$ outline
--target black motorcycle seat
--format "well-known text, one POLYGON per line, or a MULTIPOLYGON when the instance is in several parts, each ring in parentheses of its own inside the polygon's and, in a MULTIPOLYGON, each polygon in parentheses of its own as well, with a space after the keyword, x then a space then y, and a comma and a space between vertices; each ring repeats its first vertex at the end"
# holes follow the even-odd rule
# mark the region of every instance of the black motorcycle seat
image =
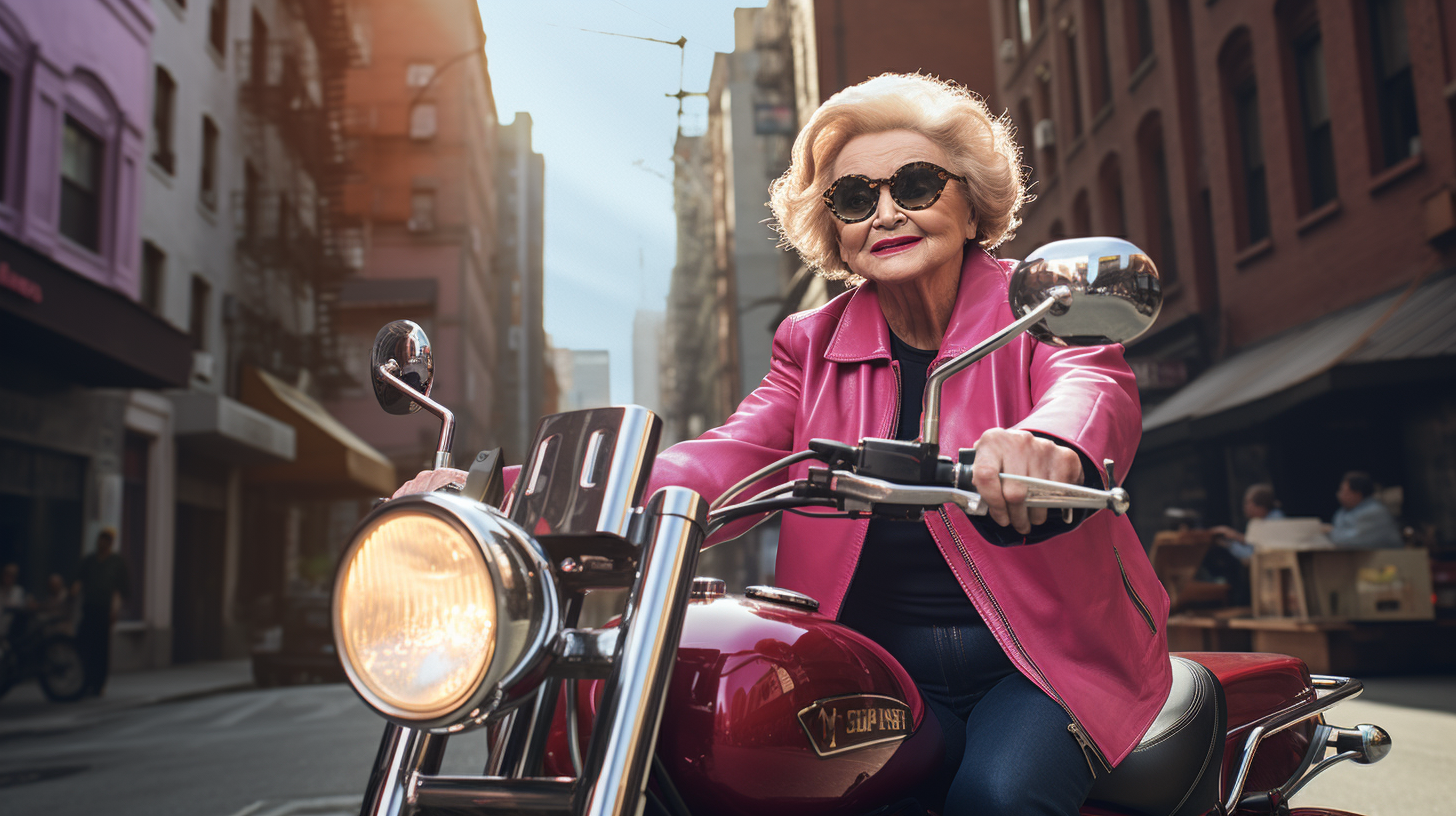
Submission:
POLYGON ((1220 798, 1220 776, 1227 719, 1224 691, 1214 674, 1205 666, 1182 657, 1171 656, 1173 681, 1168 700, 1138 745, 1112 772, 1098 775, 1087 802, 1140 816, 1200 816, 1214 809, 1220 798))

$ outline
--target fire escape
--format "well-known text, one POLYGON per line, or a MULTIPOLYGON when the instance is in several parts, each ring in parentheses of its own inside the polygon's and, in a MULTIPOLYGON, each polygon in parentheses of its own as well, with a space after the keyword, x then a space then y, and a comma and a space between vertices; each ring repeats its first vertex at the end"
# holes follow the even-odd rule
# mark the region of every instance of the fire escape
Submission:
POLYGON ((346 0, 287 0, 279 8, 286 13, 270 27, 255 13, 249 39, 238 42, 240 121, 245 161, 243 183, 232 196, 240 274, 235 319, 240 361, 259 364, 289 378, 306 368, 325 391, 350 382, 338 355, 335 313, 339 289, 350 268, 348 230, 342 219, 342 188, 348 172, 343 127, 345 84, 352 53, 346 0))

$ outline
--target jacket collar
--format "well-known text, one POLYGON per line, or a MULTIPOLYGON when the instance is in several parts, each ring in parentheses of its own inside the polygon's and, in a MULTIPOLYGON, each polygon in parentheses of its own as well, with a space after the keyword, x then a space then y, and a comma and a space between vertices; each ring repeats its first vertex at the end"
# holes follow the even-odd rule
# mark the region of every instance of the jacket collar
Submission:
MULTIPOLYGON (((1009 262, 997 261, 978 245, 966 253, 950 322, 936 359, 946 359, 966 350, 998 329, 1002 310, 984 307, 988 303, 1006 305, 1009 262)), ((835 362, 859 362, 874 359, 891 359, 889 329, 879 305, 876 283, 871 281, 861 285, 852 293, 824 355, 825 359, 835 362)))

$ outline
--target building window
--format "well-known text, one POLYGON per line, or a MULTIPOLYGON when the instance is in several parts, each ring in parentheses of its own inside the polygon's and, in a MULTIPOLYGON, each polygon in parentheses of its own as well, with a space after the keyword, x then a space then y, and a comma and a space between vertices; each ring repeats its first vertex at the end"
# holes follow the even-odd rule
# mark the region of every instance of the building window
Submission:
POLYGON ((200 179, 200 198, 203 204, 210 209, 215 209, 217 202, 217 175, 219 131, 216 125, 210 117, 204 115, 202 133, 202 159, 200 179))
POLYGON ((1332 135, 1321 31, 1315 3, 1311 0, 1300 3, 1290 3, 1280 9, 1281 38, 1286 45, 1286 70, 1292 68, 1300 115, 1300 126, 1292 146, 1293 162, 1300 183, 1297 195, 1300 212, 1308 212, 1334 199, 1337 193, 1332 135))
POLYGON ((1377 169, 1384 169, 1420 152, 1420 137, 1403 0, 1368 0, 1369 17, 1370 57, 1379 140, 1377 169))
POLYGON ((1093 68, 1092 73, 1093 84, 1091 97, 1094 110, 1100 110, 1112 102, 1112 88, 1105 5, 1103 0, 1085 0, 1083 19, 1087 28, 1088 59, 1093 68))
POLYGON ((251 15, 251 23, 250 40, 248 44, 248 81, 253 88, 261 90, 268 82, 269 46, 269 27, 255 8, 251 15))
POLYGON ((1031 141, 1036 121, 1032 112, 1031 100, 1023 97, 1018 104, 1016 116, 1018 126, 1017 131, 1017 139, 1021 153, 1021 161, 1025 164, 1029 165, 1036 161, 1033 151, 1031 141))
POLYGON ((1145 229, 1149 239, 1148 251, 1157 265, 1164 284, 1171 284, 1177 279, 1176 252, 1172 195, 1160 113, 1155 111, 1147 116, 1139 128, 1137 139, 1145 217, 1145 229))
POLYGON ((1066 17, 1061 20, 1065 38, 1066 57, 1068 68, 1068 83, 1072 117, 1071 119, 1072 135, 1074 139, 1081 136, 1084 128, 1080 79, 1080 59, 1077 46, 1077 28, 1074 18, 1066 17))
POLYGON ((101 187, 103 152, 103 141, 69 116, 64 121, 61 179, 60 233, 88 250, 99 252, 102 202, 101 187))
POLYGON ((1006 30, 1006 35, 1002 46, 1003 58, 1009 61, 1014 59, 1021 51, 1022 42, 1019 21, 1018 0, 1004 0, 1003 7, 1006 30))
POLYGON ((410 232, 432 232, 436 227, 436 194, 434 190, 423 190, 417 189, 412 192, 411 199, 411 213, 408 225, 410 232))
POLYGON ((1127 0, 1125 8, 1126 23, 1128 28, 1129 65, 1135 70, 1144 62, 1153 56, 1154 44, 1151 9, 1149 0, 1127 0))
POLYGON ((1089 196, 1086 190, 1082 188, 1074 198, 1072 208, 1072 223, 1073 237, 1086 237, 1092 234, 1089 196))
POLYGON ((228 12, 228 0, 213 0, 209 13, 208 34, 208 42, 219 55, 225 55, 226 51, 227 22, 228 12))
POLYGON ((159 247, 147 239, 142 246, 142 259, 140 299, 142 304, 152 312, 160 314, 163 310, 166 255, 159 247))
POLYGON ((1022 47, 1028 47, 1031 41, 1033 29, 1030 0, 1017 0, 1017 21, 1022 47))
POLYGON ((175 152, 173 128, 177 86, 171 74, 163 67, 157 66, 155 70, 153 118, 154 149, 152 155, 152 160, 169 175, 175 173, 175 152))
POLYGON ((1238 246, 1248 246, 1267 238, 1270 231, 1264 155, 1262 145, 1258 87, 1254 69, 1250 36, 1247 29, 1240 29, 1229 38, 1220 54, 1220 67, 1227 121, 1230 129, 1228 137, 1232 167, 1233 195, 1241 216, 1237 218, 1238 246))
POLYGON ((418 89, 430 85, 435 73, 435 66, 430 63, 414 63, 407 66, 406 75, 406 87, 418 89))
POLYGON ((1103 232, 1109 235, 1127 237, 1125 201, 1119 158, 1116 154, 1110 154, 1103 160, 1099 173, 1099 184, 1104 223, 1103 232))
POLYGON ((1058 155, 1055 123, 1052 113, 1051 73, 1049 65, 1043 64, 1037 68, 1038 86, 1038 104, 1042 117, 1036 124, 1033 136, 1033 143, 1040 163, 1044 170, 1043 178, 1053 178, 1058 172, 1058 155))
POLYGON ((210 294, 210 284, 203 276, 194 274, 191 279, 189 306, 189 334, 192 339, 192 345, 195 350, 205 350, 207 345, 206 340, 210 294))
POLYGON ((410 138, 417 140, 425 140, 432 139, 436 134, 437 127, 436 112, 436 106, 431 103, 422 103, 412 106, 410 118, 410 138))

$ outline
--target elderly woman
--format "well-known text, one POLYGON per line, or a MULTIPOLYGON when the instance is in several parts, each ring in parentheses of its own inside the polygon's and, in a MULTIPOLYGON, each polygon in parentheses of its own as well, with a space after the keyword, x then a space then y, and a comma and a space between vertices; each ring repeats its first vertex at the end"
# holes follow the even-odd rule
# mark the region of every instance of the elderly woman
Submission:
MULTIPOLYGON (((1164 625, 1169 604, 1127 520, 1099 512, 1074 526, 1025 505, 1025 490, 997 478, 1003 472, 1102 486, 1107 477, 1096 463, 1112 458, 1125 470, 1139 441, 1140 413, 1135 382, 1118 346, 1057 350, 1023 336, 947 382, 942 395, 942 448, 976 447, 975 482, 997 527, 976 528, 963 513, 943 509, 915 522, 784 516, 776 572, 778 583, 819 599, 820 609, 878 642, 911 674, 945 737, 946 763, 929 803, 949 814, 1075 814, 1095 779, 1130 752, 1159 711, 1171 682, 1164 625)), ((715 498, 741 478, 822 436, 852 443, 863 437, 916 438, 928 372, 1013 321, 1006 292, 1011 265, 987 253, 1010 235, 1025 197, 1017 149, 1007 126, 964 88, 923 76, 881 75, 826 100, 798 136, 789 170, 771 186, 771 205, 786 240, 821 274, 856 286, 821 308, 793 315, 777 329, 769 374, 724 425, 658 455, 650 489, 678 483, 715 498)), ((748 520, 723 529, 714 541, 743 532, 748 520)))

